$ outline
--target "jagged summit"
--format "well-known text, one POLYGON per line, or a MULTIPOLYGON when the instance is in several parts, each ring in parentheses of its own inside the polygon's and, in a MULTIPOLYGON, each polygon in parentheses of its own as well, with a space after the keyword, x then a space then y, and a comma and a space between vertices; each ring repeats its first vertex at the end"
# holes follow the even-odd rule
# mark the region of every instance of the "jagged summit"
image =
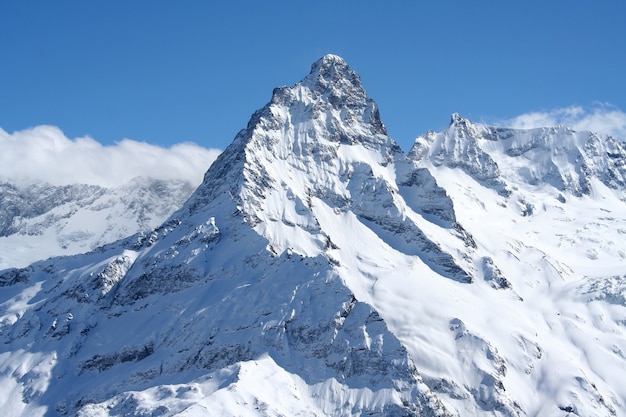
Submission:
POLYGON ((291 106, 296 103, 300 103, 304 107, 309 106, 313 113, 306 113, 316 119, 318 114, 325 113, 331 117, 330 127, 336 128, 338 122, 353 125, 358 122, 374 133, 387 134, 384 126, 381 121, 376 103, 368 96, 361 83, 359 75, 339 56, 329 54, 321 58, 312 65, 310 73, 301 81, 292 87, 282 87, 275 89, 270 105, 274 104, 291 106), (329 112, 332 108, 333 112, 329 112))
POLYGON ((348 65, 343 58, 337 55, 329 53, 325 55, 312 64, 311 72, 314 72, 316 68, 319 68, 325 66, 329 67, 331 66, 335 66, 348 67, 348 65))
POLYGON ((450 125, 456 124, 461 122, 465 120, 459 113, 455 112, 456 113, 452 113, 451 116, 450 125))
POLYGON ((422 136, 406 156, 386 133, 375 104, 363 90, 358 76, 337 56, 325 56, 313 65, 311 73, 294 86, 276 88, 270 102, 252 116, 249 123, 208 170, 203 183, 181 209, 149 233, 135 235, 83 255, 45 260, 26 268, 0 271, 0 414, 24 417, 144 415, 298 415, 451 417, 464 415, 513 417, 570 413, 608 417, 625 414, 626 396, 623 372, 626 322, 624 264, 626 258, 624 202, 616 196, 626 164, 623 148, 607 139, 548 130, 524 131, 488 127, 458 118, 447 130, 422 136), (554 198, 561 188, 578 185, 582 176, 596 192, 579 199, 554 198))
MULTIPOLYGON (((311 73, 294 86, 275 88, 271 102, 253 115, 246 129, 240 132, 234 142, 216 161, 208 171, 203 185, 182 210, 192 213, 220 196, 228 195, 249 224, 256 226, 269 241, 273 251, 280 253, 289 249, 310 256, 324 251, 329 239, 328 233, 320 228, 318 219, 311 206, 312 197, 320 199, 335 210, 345 212, 360 209, 371 197, 369 190, 392 202, 401 191, 395 181, 399 181, 409 190, 425 187, 418 199, 423 207, 413 209, 439 219, 448 226, 454 225, 454 214, 448 201, 425 170, 415 171, 407 157, 387 134, 374 101, 366 95, 358 76, 342 59, 334 55, 327 55, 313 64, 311 73), (288 218, 285 225, 272 225, 276 218, 288 218), (284 239, 284 233, 291 233, 306 230, 291 239, 284 239)), ((404 227, 408 233, 417 235, 405 239, 419 239, 421 243, 412 249, 433 253, 435 257, 444 256, 436 244, 426 249, 432 243, 413 227, 404 227)), ((451 274, 472 280, 448 258, 451 274)), ((403 206, 391 211, 400 224, 404 221, 403 206)))
POLYGON ((338 90, 345 95, 350 94, 365 95, 359 75, 340 57, 336 55, 328 54, 321 58, 312 65, 310 73, 302 82, 302 84, 316 90, 324 91, 328 89, 338 90))
POLYGON ((344 78, 352 77, 355 73, 341 56, 331 54, 326 54, 311 65, 310 75, 316 75, 325 78, 330 74, 339 76, 337 78, 345 77, 344 78))
POLYGON ((270 102, 252 115, 245 130, 240 131, 233 142, 217 159, 206 173, 204 183, 188 205, 195 208, 227 190, 231 195, 239 195, 243 189, 259 189, 250 183, 260 179, 267 183, 267 173, 273 171, 276 165, 291 160, 293 165, 309 165, 316 172, 323 163, 337 160, 337 149, 343 145, 357 145, 382 152, 385 158, 391 158, 390 154, 401 153, 400 148, 387 134, 376 104, 366 93, 361 84, 359 76, 337 55, 326 55, 314 63, 309 74, 301 81, 290 87, 285 86, 275 88, 270 102))
POLYGON ((451 114, 450 119, 448 130, 457 130, 460 135, 471 136, 475 136, 480 135, 480 125, 474 123, 469 119, 456 112, 451 114))
POLYGON ((594 178, 610 188, 620 191, 626 183, 626 168, 623 161, 626 156, 624 144, 610 137, 583 131, 577 132, 565 126, 525 129, 517 129, 498 127, 474 123, 454 112, 448 128, 438 133, 430 132, 417 138, 409 154, 411 158, 437 166, 458 167, 480 182, 496 189, 504 195, 521 183, 538 187, 551 186, 557 191, 570 193, 576 196, 587 195, 592 192, 594 178))

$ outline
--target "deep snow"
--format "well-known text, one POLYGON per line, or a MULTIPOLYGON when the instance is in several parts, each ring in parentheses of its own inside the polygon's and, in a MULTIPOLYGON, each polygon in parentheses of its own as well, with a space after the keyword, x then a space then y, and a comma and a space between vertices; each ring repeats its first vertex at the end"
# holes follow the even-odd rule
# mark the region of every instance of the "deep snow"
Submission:
POLYGON ((311 73, 295 86, 275 88, 271 102, 257 113, 206 173, 205 180, 182 208, 151 233, 133 236, 83 255, 42 261, 24 269, 0 272, 0 411, 15 416, 214 415, 376 415, 617 416, 626 413, 626 323, 624 170, 626 159, 622 143, 612 139, 562 128, 525 131, 481 126, 454 114, 449 129, 420 137, 407 155, 387 135, 374 102, 367 96, 356 73, 340 58, 329 54, 314 64, 311 73))

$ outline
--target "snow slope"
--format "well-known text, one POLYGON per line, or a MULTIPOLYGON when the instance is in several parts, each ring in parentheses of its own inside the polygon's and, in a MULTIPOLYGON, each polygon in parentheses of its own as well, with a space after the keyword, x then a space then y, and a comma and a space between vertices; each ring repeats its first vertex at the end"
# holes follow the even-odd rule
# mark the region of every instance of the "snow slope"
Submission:
POLYGON ((214 415, 557 416, 616 416, 626 414, 626 308, 625 261, 624 148, 617 140, 563 129, 522 131, 475 125, 455 114, 449 129, 420 137, 406 155, 387 134, 374 102, 367 96, 356 73, 340 58, 329 54, 312 65, 311 73, 295 86, 276 88, 269 104, 257 112, 207 172, 203 183, 177 213, 151 232, 124 239, 79 256, 56 258, 0 273, 0 412, 18 416, 214 415))
POLYGON ((24 267, 35 261, 55 256, 83 253, 138 232, 149 232, 161 223, 180 207, 195 189, 189 182, 182 180, 157 180, 149 178, 136 177, 123 186, 108 188, 93 185, 77 184, 58 186, 41 183, 26 183, 8 180, 0 183, 0 269, 12 267, 24 267))

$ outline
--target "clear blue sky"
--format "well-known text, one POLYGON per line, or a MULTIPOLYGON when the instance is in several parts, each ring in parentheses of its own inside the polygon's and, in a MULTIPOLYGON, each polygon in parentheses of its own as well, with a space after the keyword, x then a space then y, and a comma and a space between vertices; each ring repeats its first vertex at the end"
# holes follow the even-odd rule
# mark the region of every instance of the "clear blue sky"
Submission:
POLYGON ((127 138, 166 146, 180 141, 193 141, 205 147, 225 148, 246 124, 252 112, 268 102, 275 85, 292 85, 304 77, 315 60, 327 53, 340 54, 360 75, 368 94, 378 102, 383 120, 392 136, 406 151, 416 135, 446 127, 453 111, 476 121, 503 120, 526 112, 606 102, 626 111, 626 1, 404 1, 228 1, 32 1, 0 0, 0 127, 8 132, 42 124, 56 124, 69 138, 88 135, 106 145, 127 138))

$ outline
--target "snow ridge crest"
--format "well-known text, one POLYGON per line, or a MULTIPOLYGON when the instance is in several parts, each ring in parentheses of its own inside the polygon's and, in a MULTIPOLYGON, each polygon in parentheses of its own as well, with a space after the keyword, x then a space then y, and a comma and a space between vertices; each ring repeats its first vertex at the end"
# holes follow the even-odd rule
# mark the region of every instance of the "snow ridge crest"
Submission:
POLYGON ((409 153, 410 157, 421 164, 459 168, 482 184, 496 189, 505 196, 519 183, 534 186, 552 186, 559 192, 566 192, 575 196, 590 195, 594 178, 613 190, 618 190, 626 185, 626 146, 612 137, 583 131, 577 132, 563 126, 546 128, 522 129, 506 128, 473 123, 455 112, 447 129, 437 133, 431 131, 417 138, 409 153))
POLYGON ((624 360, 623 264, 625 249, 622 238, 623 202, 616 202, 591 224, 579 222, 562 200, 549 201, 521 181, 552 179, 580 155, 591 155, 584 170, 566 172, 591 176, 608 171, 617 188, 623 181, 624 154, 622 146, 583 135, 553 137, 554 131, 517 131, 474 124, 455 113, 447 130, 420 136, 407 156, 387 134, 374 101, 368 97, 357 74, 339 56, 327 55, 312 65, 311 73, 294 86, 275 88, 271 102, 259 110, 209 169, 202 184, 184 206, 159 227, 83 255, 45 260, 24 269, 0 272, 0 398, 17 398, 16 402, 0 402, 0 413, 19 416, 70 415, 86 416, 195 414, 384 416, 557 415, 574 410, 579 415, 614 415, 626 409, 626 390, 614 371, 624 360), (579 224, 557 236, 532 222, 534 216, 544 216, 543 224, 579 224), (577 261, 598 257, 612 277, 585 276, 598 273, 577 261), (598 357, 608 365, 599 370, 573 358, 598 357), (608 343, 578 343, 590 336, 608 343), (535 172, 527 169, 538 161, 544 163, 535 172), (565 138, 570 147, 553 145, 565 138), (508 193, 510 182, 520 186, 508 193))

